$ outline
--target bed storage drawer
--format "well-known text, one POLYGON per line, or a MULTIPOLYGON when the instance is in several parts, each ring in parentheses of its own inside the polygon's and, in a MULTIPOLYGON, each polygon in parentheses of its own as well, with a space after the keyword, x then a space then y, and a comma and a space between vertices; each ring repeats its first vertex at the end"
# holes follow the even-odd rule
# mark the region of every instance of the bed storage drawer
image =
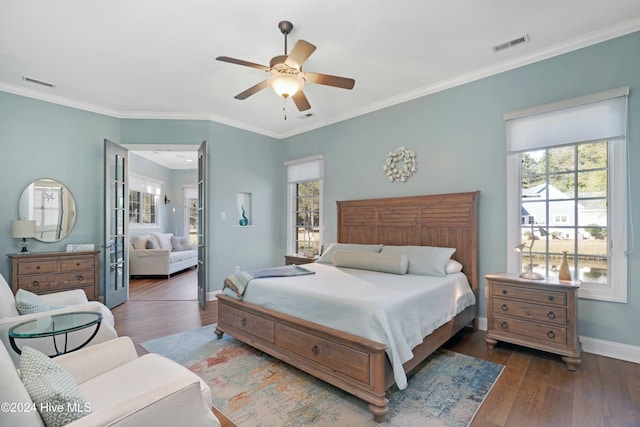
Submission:
POLYGON ((271 343, 275 343, 275 322, 269 319, 250 313, 242 311, 227 305, 219 305, 219 310, 225 312, 219 317, 225 319, 226 325, 244 332, 271 343))
POLYGON ((333 371, 341 373, 364 383, 369 384, 369 374, 368 374, 370 362, 368 354, 359 350, 327 340, 312 334, 307 333, 286 325, 278 323, 277 328, 277 340, 276 344, 280 347, 295 353, 309 360, 326 367, 333 371))

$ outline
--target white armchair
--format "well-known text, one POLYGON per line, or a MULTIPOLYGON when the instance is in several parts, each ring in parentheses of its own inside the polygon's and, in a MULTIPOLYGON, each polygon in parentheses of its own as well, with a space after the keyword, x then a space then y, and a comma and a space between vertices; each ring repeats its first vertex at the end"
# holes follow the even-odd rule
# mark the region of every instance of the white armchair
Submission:
MULTIPOLYGON (((53 360, 63 367, 74 379, 83 397, 91 408, 91 413, 68 424, 69 427, 79 427, 116 426, 120 427, 159 426, 220 427, 220 423, 212 411, 212 400, 210 387, 195 374, 180 364, 157 354, 148 354, 138 357, 133 343, 129 337, 122 337, 57 357, 53 360)), ((37 404, 30 407, 31 399, 8 355, 9 350, 0 345, 0 401, 22 408, 38 408, 37 404)), ((0 425, 29 427, 44 425, 38 411, 0 411, 0 425)))
MULTIPOLYGON (((0 340, 8 350, 14 364, 18 366, 20 355, 11 349, 8 334, 10 328, 20 323, 47 316, 75 311, 90 311, 102 313, 102 321, 97 334, 87 345, 95 345, 117 337, 117 333, 114 327, 114 319, 110 310, 104 305, 97 301, 88 301, 85 292, 80 289, 55 293, 40 295, 48 304, 59 308, 44 312, 21 315, 17 310, 14 295, 4 277, 0 274, 0 340)), ((56 353, 52 336, 42 338, 16 339, 16 343, 19 348, 26 345, 48 355, 52 355, 56 353)), ((77 347, 88 339, 95 329, 89 328, 69 333, 67 347, 72 348, 77 347)), ((65 335, 55 337, 58 348, 64 348, 65 335)))

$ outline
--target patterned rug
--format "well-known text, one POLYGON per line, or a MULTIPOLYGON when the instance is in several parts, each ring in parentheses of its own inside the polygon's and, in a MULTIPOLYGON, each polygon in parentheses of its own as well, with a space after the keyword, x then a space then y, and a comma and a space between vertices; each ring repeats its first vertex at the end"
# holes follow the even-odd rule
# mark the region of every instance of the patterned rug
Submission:
POLYGON ((375 423, 365 402, 246 345, 225 334, 221 341, 214 334, 214 325, 200 328, 146 342, 141 344, 147 351, 161 354, 189 368, 207 382, 212 389, 215 407, 239 427, 358 426, 396 426, 463 427, 468 425, 502 371, 503 366, 443 349, 437 351, 409 374, 409 386, 401 392, 394 386, 387 393, 390 408, 383 423, 375 423))

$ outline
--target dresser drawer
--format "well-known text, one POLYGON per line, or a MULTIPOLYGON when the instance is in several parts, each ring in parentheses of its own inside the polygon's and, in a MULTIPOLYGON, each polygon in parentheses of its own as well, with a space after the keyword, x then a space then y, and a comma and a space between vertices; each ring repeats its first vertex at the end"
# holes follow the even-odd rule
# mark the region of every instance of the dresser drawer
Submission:
POLYGON ((532 323, 527 321, 515 319, 494 315, 492 326, 494 330, 504 333, 512 334, 518 337, 524 336, 545 342, 563 346, 567 345, 567 329, 561 327, 532 323))
POLYGON ((69 271, 88 270, 92 270, 94 266, 94 259, 85 257, 84 258, 68 259, 64 259, 60 261, 61 271, 69 271))
POLYGON ((497 284, 492 285, 492 295, 498 297, 518 299, 536 303, 550 304, 566 306, 567 302, 567 296, 566 292, 556 291, 550 291, 543 289, 538 290, 536 289, 521 288, 512 286, 497 284))
POLYGON ((493 312, 498 315, 504 315, 545 322, 548 322, 560 325, 566 325, 567 321, 567 312, 566 308, 533 304, 524 301, 510 300, 499 298, 492 298, 492 306, 493 312))
POLYGON ((246 333, 271 343, 275 343, 275 322, 269 319, 233 308, 226 305, 219 305, 220 312, 224 311, 224 316, 219 316, 225 318, 226 325, 243 331, 246 333))
POLYGON ((370 361, 367 353, 322 338, 279 323, 277 326, 277 346, 290 351, 307 359, 332 370, 332 371, 341 373, 365 384, 369 384, 369 365, 370 361))
POLYGON ((55 273, 59 271, 59 262, 56 260, 43 260, 41 261, 25 261, 17 263, 18 269, 18 275, 35 274, 42 274, 55 273))
POLYGON ((61 291, 85 286, 92 287, 94 284, 94 278, 92 270, 83 272, 63 273, 44 275, 27 275, 18 277, 18 284, 20 288, 36 293, 48 293, 61 291))

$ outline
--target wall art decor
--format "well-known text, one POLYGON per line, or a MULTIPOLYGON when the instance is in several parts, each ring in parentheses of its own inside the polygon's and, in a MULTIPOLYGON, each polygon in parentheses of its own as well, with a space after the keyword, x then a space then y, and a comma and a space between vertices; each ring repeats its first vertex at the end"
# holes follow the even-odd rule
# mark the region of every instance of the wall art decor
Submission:
POLYGON ((387 178, 392 182, 405 182, 413 173, 417 171, 417 167, 416 156, 414 152, 408 150, 403 146, 401 146, 388 153, 384 167, 383 165, 383 170, 386 174, 387 178))

